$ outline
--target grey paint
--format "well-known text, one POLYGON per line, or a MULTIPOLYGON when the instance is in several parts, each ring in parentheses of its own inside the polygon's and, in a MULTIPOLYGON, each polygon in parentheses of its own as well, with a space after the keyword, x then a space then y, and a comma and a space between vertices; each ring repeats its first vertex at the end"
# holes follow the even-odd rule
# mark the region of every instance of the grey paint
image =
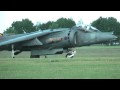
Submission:
POLYGON ((102 32, 99 30, 98 29, 89 27, 90 28, 78 27, 75 27, 71 28, 62 28, 51 30, 50 29, 48 30, 40 31, 29 33, 15 35, 11 35, 5 36, 0 37, 0 50, 12 50, 11 46, 14 45, 14 52, 15 50, 17 54, 16 55, 22 52, 23 51, 31 51, 31 55, 43 55, 58 54, 62 54, 64 52, 68 52, 68 49, 76 47, 78 47, 100 43, 111 40, 115 39, 117 37, 111 32, 102 32))

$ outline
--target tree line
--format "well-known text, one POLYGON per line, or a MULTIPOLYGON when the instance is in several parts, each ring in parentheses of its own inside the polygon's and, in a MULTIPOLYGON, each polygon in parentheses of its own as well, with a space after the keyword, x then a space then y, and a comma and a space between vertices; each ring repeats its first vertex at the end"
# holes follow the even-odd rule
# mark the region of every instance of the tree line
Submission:
MULTIPOLYGON (((13 33, 16 34, 21 34, 25 32, 27 32, 27 33, 36 31, 41 30, 51 29, 62 28, 70 28, 76 25, 75 21, 72 19, 68 18, 64 18, 62 17, 55 21, 49 21, 45 23, 37 23, 37 25, 34 25, 32 21, 28 19, 22 19, 22 21, 14 21, 11 25, 10 27, 5 30, 4 29, 4 33, 9 34, 13 33)), ((118 22, 116 18, 112 17, 105 18, 101 17, 100 17, 99 18, 91 23, 91 25, 95 27, 101 31, 105 32, 109 32, 114 31, 115 36, 116 35, 120 35, 120 22, 118 22)))
POLYGON ((42 23, 37 23, 37 25, 34 25, 31 20, 27 19, 22 19, 22 21, 16 21, 11 24, 11 27, 7 28, 4 32, 4 33, 9 34, 13 33, 11 34, 15 33, 13 34, 21 34, 25 32, 27 33, 36 31, 41 30, 53 29, 60 28, 70 28, 76 25, 75 21, 69 18, 68 19, 66 18, 61 18, 56 21, 49 21, 46 23, 44 23, 40 24, 42 23))

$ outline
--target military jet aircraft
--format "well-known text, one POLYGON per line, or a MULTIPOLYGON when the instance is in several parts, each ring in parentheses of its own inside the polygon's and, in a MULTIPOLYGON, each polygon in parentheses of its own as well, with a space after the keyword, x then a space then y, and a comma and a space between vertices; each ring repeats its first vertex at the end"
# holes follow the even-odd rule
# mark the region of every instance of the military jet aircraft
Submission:
POLYGON ((72 48, 84 46, 88 46, 93 44, 97 44, 112 40, 117 38, 114 34, 113 36, 113 32, 102 32, 99 30, 91 26, 75 26, 71 28, 63 28, 55 29, 41 30, 34 32, 21 34, 13 35, 0 35, 0 51, 6 50, 11 51, 12 51, 12 58, 13 58, 20 53, 24 51, 31 51, 30 59, 31 58, 38 58, 43 55, 45 56, 47 55, 60 54, 67 53, 66 56, 66 57, 71 58, 75 55, 76 51, 72 48))

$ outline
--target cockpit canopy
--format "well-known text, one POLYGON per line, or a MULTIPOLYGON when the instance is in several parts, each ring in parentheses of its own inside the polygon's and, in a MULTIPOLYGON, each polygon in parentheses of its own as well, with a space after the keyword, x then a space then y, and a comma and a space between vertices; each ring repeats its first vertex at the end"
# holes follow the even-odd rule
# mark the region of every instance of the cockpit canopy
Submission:
POLYGON ((81 25, 77 27, 78 29, 78 30, 86 32, 101 32, 101 31, 94 27, 90 25, 81 25))
POLYGON ((0 32, 0 37, 3 36, 2 32, 1 34, 0 32))

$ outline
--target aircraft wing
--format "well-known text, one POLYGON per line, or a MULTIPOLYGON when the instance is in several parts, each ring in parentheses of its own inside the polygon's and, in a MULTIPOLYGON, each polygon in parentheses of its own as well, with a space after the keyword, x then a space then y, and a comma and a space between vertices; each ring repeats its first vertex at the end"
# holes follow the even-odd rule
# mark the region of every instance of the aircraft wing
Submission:
POLYGON ((25 41, 26 42, 22 45, 29 45, 29 46, 33 44, 36 45, 42 45, 42 43, 36 38, 39 37, 50 34, 50 33, 61 32, 60 30, 58 31, 53 31, 55 30, 52 31, 48 30, 50 31, 46 30, 44 31, 39 31, 30 33, 24 34, 20 36, 18 34, 18 38, 17 35, 15 37, 5 40, 0 41, 0 46, 9 45, 9 44, 13 44, 21 42, 23 42, 25 41))

